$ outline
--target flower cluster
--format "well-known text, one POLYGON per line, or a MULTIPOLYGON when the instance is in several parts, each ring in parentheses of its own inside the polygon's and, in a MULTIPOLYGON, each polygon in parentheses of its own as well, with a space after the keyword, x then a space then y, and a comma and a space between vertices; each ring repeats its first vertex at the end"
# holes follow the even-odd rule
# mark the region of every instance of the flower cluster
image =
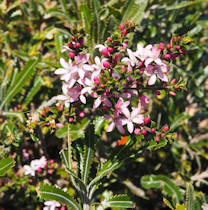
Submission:
MULTIPOLYGON (((35 172, 39 172, 40 174, 45 167, 46 169, 48 165, 48 161, 50 165, 51 164, 55 162, 54 161, 52 158, 49 162, 45 157, 46 156, 42 156, 40 159, 36 159, 31 161, 30 165, 24 165, 23 167, 25 170, 24 174, 27 175, 35 176, 35 172)), ((53 167, 49 167, 48 172, 47 170, 48 174, 52 174, 54 172, 50 169, 53 167)))
MULTIPOLYGON (((96 109, 101 109, 105 118, 109 121, 109 125, 106 131, 110 132, 116 127, 120 133, 124 134, 128 132, 137 134, 142 130, 144 135, 143 126, 148 122, 145 122, 145 115, 141 111, 147 109, 148 99, 144 92, 151 91, 156 94, 160 94, 161 89, 168 91, 170 95, 174 95, 167 76, 170 69, 170 60, 173 59, 186 52, 179 46, 181 37, 174 37, 170 44, 164 45, 163 43, 152 45, 148 45, 144 48, 141 44, 137 44, 137 48, 135 52, 128 48, 128 43, 127 34, 135 30, 135 24, 129 20, 124 25, 120 25, 119 30, 113 33, 111 37, 108 37, 104 45, 99 44, 95 46, 95 53, 101 56, 90 57, 90 53, 84 53, 83 38, 85 34, 83 30, 77 31, 68 43, 68 46, 64 46, 62 52, 67 53, 65 58, 60 58, 60 63, 62 67, 56 70, 55 74, 59 75, 64 82, 62 87, 63 95, 58 95, 56 100, 62 100, 67 108, 75 107, 74 103, 79 101, 83 104, 89 105, 96 109), (127 129, 123 128, 126 124, 127 129)), ((72 115, 69 120, 74 118, 72 115)))

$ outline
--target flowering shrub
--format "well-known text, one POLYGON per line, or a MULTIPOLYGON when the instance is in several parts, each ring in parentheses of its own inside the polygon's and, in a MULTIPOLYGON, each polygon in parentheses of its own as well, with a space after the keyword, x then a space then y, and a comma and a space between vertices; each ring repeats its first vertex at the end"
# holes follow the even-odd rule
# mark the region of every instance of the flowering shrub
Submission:
POLYGON ((68 122, 68 151, 62 151, 61 155, 63 162, 66 166, 66 170, 70 176, 74 185, 78 192, 84 207, 80 207, 81 203, 77 203, 70 195, 58 189, 48 185, 40 185, 37 190, 38 194, 42 198, 55 200, 64 203, 69 207, 75 209, 88 209, 92 206, 98 206, 98 209, 103 209, 111 206, 129 208, 134 206, 127 195, 118 195, 105 200, 101 204, 92 203, 93 194, 100 184, 96 183, 109 173, 127 162, 132 161, 147 149, 157 149, 166 145, 168 141, 172 141, 173 135, 166 124, 161 129, 157 129, 155 124, 150 118, 146 111, 149 102, 148 97, 149 91, 159 96, 162 89, 172 96, 176 96, 176 91, 180 91, 186 89, 184 81, 180 78, 169 81, 168 76, 171 65, 170 61, 185 53, 185 48, 188 38, 187 36, 173 36, 169 44, 166 45, 162 43, 144 47, 140 44, 137 45, 137 50, 134 52, 128 48, 128 34, 134 31, 136 24, 131 21, 127 21, 124 26, 121 24, 118 30, 113 33, 111 37, 108 37, 104 45, 95 45, 95 55, 94 60, 89 53, 85 53, 86 49, 84 42, 85 31, 81 28, 71 30, 73 34, 68 43, 68 46, 64 46, 62 51, 65 55, 65 58, 60 58, 61 68, 56 69, 55 74, 60 75, 63 82, 62 90, 64 94, 56 96, 56 100, 63 101, 66 108, 64 115, 68 122), (98 121, 97 115, 105 116, 98 119, 107 123, 106 132, 112 132, 116 128, 123 136, 118 142, 117 146, 103 166, 98 167, 96 177, 90 181, 89 176, 94 150, 94 134, 101 130, 104 125, 98 126, 103 123, 98 121), (71 124, 80 122, 88 114, 91 113, 85 137, 84 145, 79 143, 75 148, 78 154, 78 160, 79 170, 77 174, 73 171, 72 166, 71 140, 74 140, 71 133, 74 132, 69 128, 71 124), (148 141, 145 145, 141 140, 148 131, 153 134, 154 140, 148 141), (94 120, 94 126, 89 122, 94 120), (53 196, 49 193, 53 191, 53 196), (136 141, 133 139, 137 136, 136 141), (126 203, 122 203, 125 199, 126 203))

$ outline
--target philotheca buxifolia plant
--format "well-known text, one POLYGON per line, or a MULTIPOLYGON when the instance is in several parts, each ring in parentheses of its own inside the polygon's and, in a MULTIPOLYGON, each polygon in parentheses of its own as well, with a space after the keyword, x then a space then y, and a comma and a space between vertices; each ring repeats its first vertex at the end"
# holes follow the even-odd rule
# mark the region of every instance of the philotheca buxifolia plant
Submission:
MULTIPOLYGON (((154 150, 166 145, 167 143, 172 141, 174 134, 169 130, 169 126, 165 125, 160 129, 156 129, 156 123, 152 122, 147 112, 148 94, 152 94, 159 95, 161 90, 165 91, 171 96, 175 96, 177 92, 186 89, 184 81, 180 78, 173 79, 169 82, 168 75, 171 68, 171 62, 179 56, 183 56, 186 52, 186 44, 190 41, 189 36, 185 35, 181 37, 174 34, 169 44, 160 43, 153 45, 148 45, 144 47, 139 43, 135 52, 128 48, 128 34, 134 32, 136 26, 134 22, 127 20, 124 25, 121 24, 115 32, 111 32, 111 36, 107 38, 104 45, 96 45, 92 56, 87 52, 87 48, 84 44, 84 40, 86 35, 83 27, 71 29, 72 35, 67 46, 63 46, 62 52, 63 56, 60 60, 61 68, 56 69, 55 74, 60 75, 63 82, 62 90, 63 94, 56 97, 60 102, 63 101, 66 109, 62 112, 67 119, 68 135, 68 151, 65 150, 61 151, 61 157, 74 186, 77 190, 80 198, 78 202, 67 193, 55 187, 42 184, 37 189, 38 195, 42 198, 48 200, 54 200, 66 204, 69 208, 86 210, 92 208, 103 209, 109 207, 114 207, 133 208, 133 203, 127 195, 117 195, 105 200, 100 203, 95 202, 95 191, 98 189, 106 175, 123 165, 141 156, 146 149, 154 150), (116 128, 119 132, 121 136, 121 140, 109 156, 105 163, 99 164, 95 178, 89 178, 89 174, 95 148, 95 145, 99 138, 98 133, 105 125, 106 132, 113 132, 116 128), (81 123, 81 121, 86 115, 90 118, 83 143, 77 140, 76 148, 74 148, 78 165, 77 174, 72 167, 72 161, 73 157, 71 145, 72 135, 70 128, 71 124, 81 123), (152 140, 147 141, 142 140, 147 132, 153 133, 152 140)), ((55 123, 54 128, 65 126, 59 123, 55 123)), ((51 122, 46 122, 44 126, 51 126, 51 122)), ((45 111, 41 116, 47 118, 45 111)), ((59 106, 60 112, 64 108, 59 106)), ((29 126, 33 122, 28 122, 29 126)))

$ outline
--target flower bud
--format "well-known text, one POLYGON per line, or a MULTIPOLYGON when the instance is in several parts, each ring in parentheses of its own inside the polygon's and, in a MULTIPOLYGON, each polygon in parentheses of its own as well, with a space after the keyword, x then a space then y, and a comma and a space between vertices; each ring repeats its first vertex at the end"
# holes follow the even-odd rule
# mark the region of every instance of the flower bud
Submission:
POLYGON ((126 29, 123 31, 123 35, 125 36, 128 32, 126 29))
POLYGON ((43 169, 39 168, 35 171, 40 172, 42 172, 42 170, 43 169))
POLYGON ((172 91, 171 91, 168 93, 172 96, 176 96, 176 93, 172 91))
POLYGON ((83 111, 79 113, 80 118, 81 117, 84 117, 85 115, 83 111))
POLYGON ((110 47, 106 49, 109 51, 107 52, 112 53, 113 52, 113 48, 110 47))
POLYGON ((167 44, 166 46, 167 50, 170 50, 171 48, 170 44, 167 44))
POLYGON ((125 22, 125 26, 128 27, 129 25, 129 23, 127 22, 125 22))
POLYGON ((121 68, 124 72, 126 69, 127 68, 123 65, 122 64, 121 68))
POLYGON ((70 38, 74 41, 76 38, 73 36, 70 38))
POLYGON ((73 122, 74 119, 71 117, 69 118, 69 122, 73 122))
POLYGON ((107 81, 107 78, 105 77, 102 79, 105 81, 107 81))
POLYGON ((49 174, 52 174, 53 172, 50 168, 48 171, 49 174))
POLYGON ((103 88, 105 87, 105 84, 102 84, 100 85, 102 89, 103 88))
POLYGON ((155 132, 156 129, 155 128, 151 128, 151 132, 155 132))
POLYGON ((143 66, 144 64, 145 63, 141 61, 140 63, 139 61, 139 66, 143 66))
POLYGON ((124 27, 122 23, 120 26, 120 30, 123 31, 124 29, 124 27))
POLYGON ((54 160, 52 158, 49 162, 50 164, 54 163, 54 160))
POLYGON ((138 136, 140 131, 139 127, 138 129, 137 127, 134 131, 134 134, 138 136))
POLYGON ((176 90, 177 89, 180 89, 180 86, 179 85, 175 85, 176 90))
POLYGON ((68 54, 70 58, 74 58, 75 57, 75 53, 71 52, 68 54))
POLYGON ((14 111, 17 111, 18 110, 17 107, 14 107, 14 111))
POLYGON ((97 85, 101 84, 100 83, 100 79, 97 77, 95 77, 94 80, 97 85))
POLYGON ((106 48, 102 50, 102 55, 105 55, 103 56, 108 57, 109 53, 107 48, 106 48))
POLYGON ((174 35, 173 39, 175 43, 177 40, 177 39, 174 35))
POLYGON ((154 91, 156 95, 160 95, 161 94, 159 90, 156 90, 154 91))
POLYGON ((68 46, 71 48, 73 48, 73 43, 72 42, 68 42, 68 46))
POLYGON ((59 128, 63 128, 64 127, 63 124, 60 123, 56 123, 56 127, 59 128))
POLYGON ((107 109, 106 105, 105 107, 104 105, 102 108, 102 111, 106 111, 107 109))
POLYGON ((106 61, 105 62, 104 60, 103 65, 105 68, 110 68, 110 63, 106 61))
POLYGON ((76 47, 78 48, 82 45, 80 43, 76 43, 76 47))
POLYGON ((161 138, 164 138, 165 136, 165 134, 161 134, 161 138))
POLYGON ((181 39, 181 37, 179 36, 177 38, 179 42, 181 39))
POLYGON ((179 50, 180 48, 179 44, 178 46, 177 44, 176 49, 179 50))
POLYGON ((112 38, 110 37, 108 37, 107 40, 108 42, 112 42, 112 38))
POLYGON ((164 43, 160 43, 159 46, 160 49, 163 49, 164 43))
POLYGON ((142 131, 143 136, 144 135, 148 132, 144 129, 142 131))
POLYGON ((168 60, 169 58, 170 60, 170 54, 167 54, 163 57, 168 60))
POLYGON ((163 131, 167 131, 169 128, 170 127, 166 126, 163 128, 163 131))
POLYGON ((171 80, 170 84, 174 84, 176 81, 175 77, 174 79, 171 80))
POLYGON ((159 142, 160 138, 157 136, 155 136, 155 141, 159 142))
POLYGON ((147 116, 144 120, 144 123, 147 124, 150 120, 149 116, 148 118, 147 116))

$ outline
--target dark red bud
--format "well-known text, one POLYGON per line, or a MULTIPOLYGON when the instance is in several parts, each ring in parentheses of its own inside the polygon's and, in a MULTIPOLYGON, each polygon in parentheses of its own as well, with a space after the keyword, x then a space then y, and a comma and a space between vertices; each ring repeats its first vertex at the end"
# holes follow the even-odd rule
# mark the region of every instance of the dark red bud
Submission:
POLYGON ((179 42, 181 39, 181 37, 179 36, 177 38, 179 42))
POLYGON ((108 37, 107 40, 108 42, 112 42, 112 38, 110 37, 108 37))

